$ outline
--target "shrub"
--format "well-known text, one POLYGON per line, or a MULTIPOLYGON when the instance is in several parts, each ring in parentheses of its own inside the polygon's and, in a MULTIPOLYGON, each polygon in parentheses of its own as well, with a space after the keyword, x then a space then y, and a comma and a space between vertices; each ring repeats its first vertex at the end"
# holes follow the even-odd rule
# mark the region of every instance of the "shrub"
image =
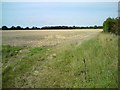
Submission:
POLYGON ((119 29, 119 25, 118 27, 120 20, 120 18, 110 18, 110 17, 105 20, 107 21, 104 21, 103 26, 103 31, 105 32, 109 32, 113 33, 118 34, 119 29))

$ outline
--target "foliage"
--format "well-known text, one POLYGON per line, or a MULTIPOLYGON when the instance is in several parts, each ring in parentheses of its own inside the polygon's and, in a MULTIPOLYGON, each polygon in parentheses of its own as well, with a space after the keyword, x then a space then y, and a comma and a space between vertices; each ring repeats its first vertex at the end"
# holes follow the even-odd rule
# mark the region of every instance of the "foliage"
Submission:
POLYGON ((103 26, 103 31, 105 32, 109 32, 113 33, 118 34, 119 30, 120 30, 119 27, 120 18, 110 18, 110 17, 105 20, 107 21, 104 21, 103 26))
POLYGON ((74 26, 46 26, 39 28, 40 27, 35 27, 33 26, 32 28, 26 27, 25 28, 18 26, 17 27, 13 26, 9 28, 6 26, 2 26, 2 30, 39 30, 43 29, 41 30, 48 29, 102 29, 102 26, 98 26, 97 25, 93 26, 88 26, 84 27, 74 26))

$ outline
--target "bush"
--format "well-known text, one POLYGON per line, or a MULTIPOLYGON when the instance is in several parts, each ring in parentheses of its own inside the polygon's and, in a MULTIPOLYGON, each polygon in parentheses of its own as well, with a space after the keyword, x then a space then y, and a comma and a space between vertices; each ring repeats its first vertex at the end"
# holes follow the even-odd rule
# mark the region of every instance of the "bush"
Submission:
POLYGON ((119 28, 118 24, 119 25, 118 23, 120 22, 120 18, 114 18, 116 19, 112 18, 110 18, 110 17, 105 20, 107 21, 104 21, 103 26, 103 31, 105 32, 109 32, 113 33, 118 34, 119 28))

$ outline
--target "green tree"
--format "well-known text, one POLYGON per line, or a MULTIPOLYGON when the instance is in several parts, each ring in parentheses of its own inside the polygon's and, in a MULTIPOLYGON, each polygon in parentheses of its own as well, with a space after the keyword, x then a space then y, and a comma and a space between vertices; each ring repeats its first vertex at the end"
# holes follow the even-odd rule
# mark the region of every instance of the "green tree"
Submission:
POLYGON ((8 29, 7 26, 2 26, 2 30, 7 30, 8 29))
POLYGON ((103 26, 103 31, 105 32, 109 32, 113 33, 118 34, 120 28, 119 27, 120 18, 110 18, 110 17, 105 20, 107 21, 104 21, 103 26))

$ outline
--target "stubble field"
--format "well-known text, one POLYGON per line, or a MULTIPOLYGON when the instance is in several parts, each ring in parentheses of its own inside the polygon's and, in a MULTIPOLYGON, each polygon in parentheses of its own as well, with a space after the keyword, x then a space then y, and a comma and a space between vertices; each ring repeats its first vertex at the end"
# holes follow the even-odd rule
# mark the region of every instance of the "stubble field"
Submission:
POLYGON ((48 46, 56 46, 62 44, 78 44, 82 41, 90 38, 94 36, 103 30, 99 29, 77 30, 72 29, 74 30, 37 30, 39 31, 35 30, 37 31, 33 30, 26 30, 22 31, 24 30, 20 31, 21 30, 15 31, 17 30, 9 31, 3 31, 2 33, 3 37, 2 41, 3 39, 3 44, 7 44, 15 46, 29 46, 33 47, 48 46))

